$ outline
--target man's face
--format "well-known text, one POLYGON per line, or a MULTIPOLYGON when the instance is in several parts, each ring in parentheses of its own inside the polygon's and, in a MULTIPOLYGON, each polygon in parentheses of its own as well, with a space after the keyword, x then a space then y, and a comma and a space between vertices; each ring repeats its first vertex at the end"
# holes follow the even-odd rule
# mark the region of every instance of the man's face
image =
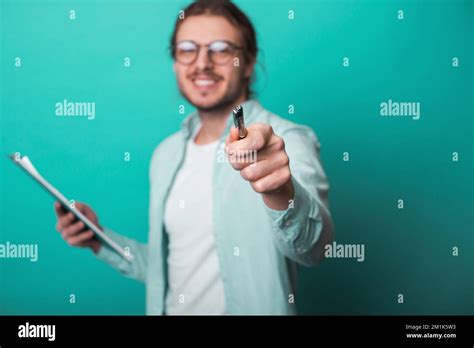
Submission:
MULTIPOLYGON (((195 61, 190 64, 184 64, 175 60, 174 67, 179 88, 184 97, 198 109, 208 111, 221 109, 230 105, 246 93, 246 83, 245 78, 250 78, 254 65, 244 62, 242 50, 237 50, 230 60, 222 65, 215 63, 209 58, 206 47, 201 47, 195 61), (235 56, 239 61, 238 67, 233 64, 235 56)), ((192 41, 199 45, 206 45, 219 40, 227 41, 238 46, 243 45, 239 30, 223 17, 208 15, 199 15, 186 18, 181 25, 176 36, 176 43, 184 41, 192 41)))

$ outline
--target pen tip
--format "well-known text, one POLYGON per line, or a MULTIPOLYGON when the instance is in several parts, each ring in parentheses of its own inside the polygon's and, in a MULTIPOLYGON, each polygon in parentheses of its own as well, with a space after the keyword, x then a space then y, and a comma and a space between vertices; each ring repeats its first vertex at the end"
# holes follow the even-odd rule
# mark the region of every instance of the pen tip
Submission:
POLYGON ((233 110, 234 113, 236 114, 240 112, 242 108, 242 107, 241 105, 237 105, 233 110))

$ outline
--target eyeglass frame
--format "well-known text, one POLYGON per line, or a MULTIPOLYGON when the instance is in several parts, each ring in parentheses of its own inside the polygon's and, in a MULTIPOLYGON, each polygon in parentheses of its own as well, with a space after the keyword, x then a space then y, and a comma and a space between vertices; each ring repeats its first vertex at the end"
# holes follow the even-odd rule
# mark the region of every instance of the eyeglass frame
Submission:
POLYGON ((181 64, 188 65, 195 63, 199 55, 200 51, 202 47, 206 47, 207 49, 207 56, 210 61, 214 64, 219 65, 224 65, 228 63, 228 61, 225 62, 220 64, 213 61, 211 57, 209 47, 213 44, 217 42, 223 42, 228 44, 233 49, 237 51, 243 49, 243 46, 239 46, 229 41, 225 40, 216 40, 208 44, 201 45, 192 40, 182 40, 172 45, 172 51, 173 59, 181 64), (176 51, 177 45, 182 42, 189 42, 194 44, 197 48, 197 52, 194 59, 191 62, 187 63, 180 62, 176 57, 176 51))

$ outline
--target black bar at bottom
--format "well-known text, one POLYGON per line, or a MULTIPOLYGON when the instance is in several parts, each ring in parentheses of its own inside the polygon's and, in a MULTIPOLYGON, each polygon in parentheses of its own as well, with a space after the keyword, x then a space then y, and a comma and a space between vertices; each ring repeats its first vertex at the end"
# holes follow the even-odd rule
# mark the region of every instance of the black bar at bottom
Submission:
POLYGON ((240 343, 334 344, 359 344, 382 343, 391 344, 430 345, 441 344, 450 346, 455 345, 474 346, 474 316, 277 316, 227 316, 223 317, 205 316, 168 317, 150 316, 2 316, 0 320, 0 347, 7 348, 12 345, 45 344, 83 344, 87 343, 106 344, 131 344, 136 345, 150 343, 207 343, 211 344, 240 343), (54 325, 54 341, 53 338, 53 327, 48 325, 54 325))

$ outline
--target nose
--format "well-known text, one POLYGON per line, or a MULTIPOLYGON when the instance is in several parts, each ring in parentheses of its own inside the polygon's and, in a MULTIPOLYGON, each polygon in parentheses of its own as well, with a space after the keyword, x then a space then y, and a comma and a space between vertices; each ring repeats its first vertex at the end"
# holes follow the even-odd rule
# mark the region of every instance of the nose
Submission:
POLYGON ((207 68, 212 67, 212 62, 209 58, 208 52, 206 47, 201 47, 201 48, 198 53, 198 55, 195 62, 196 67, 200 70, 204 70, 207 68))

